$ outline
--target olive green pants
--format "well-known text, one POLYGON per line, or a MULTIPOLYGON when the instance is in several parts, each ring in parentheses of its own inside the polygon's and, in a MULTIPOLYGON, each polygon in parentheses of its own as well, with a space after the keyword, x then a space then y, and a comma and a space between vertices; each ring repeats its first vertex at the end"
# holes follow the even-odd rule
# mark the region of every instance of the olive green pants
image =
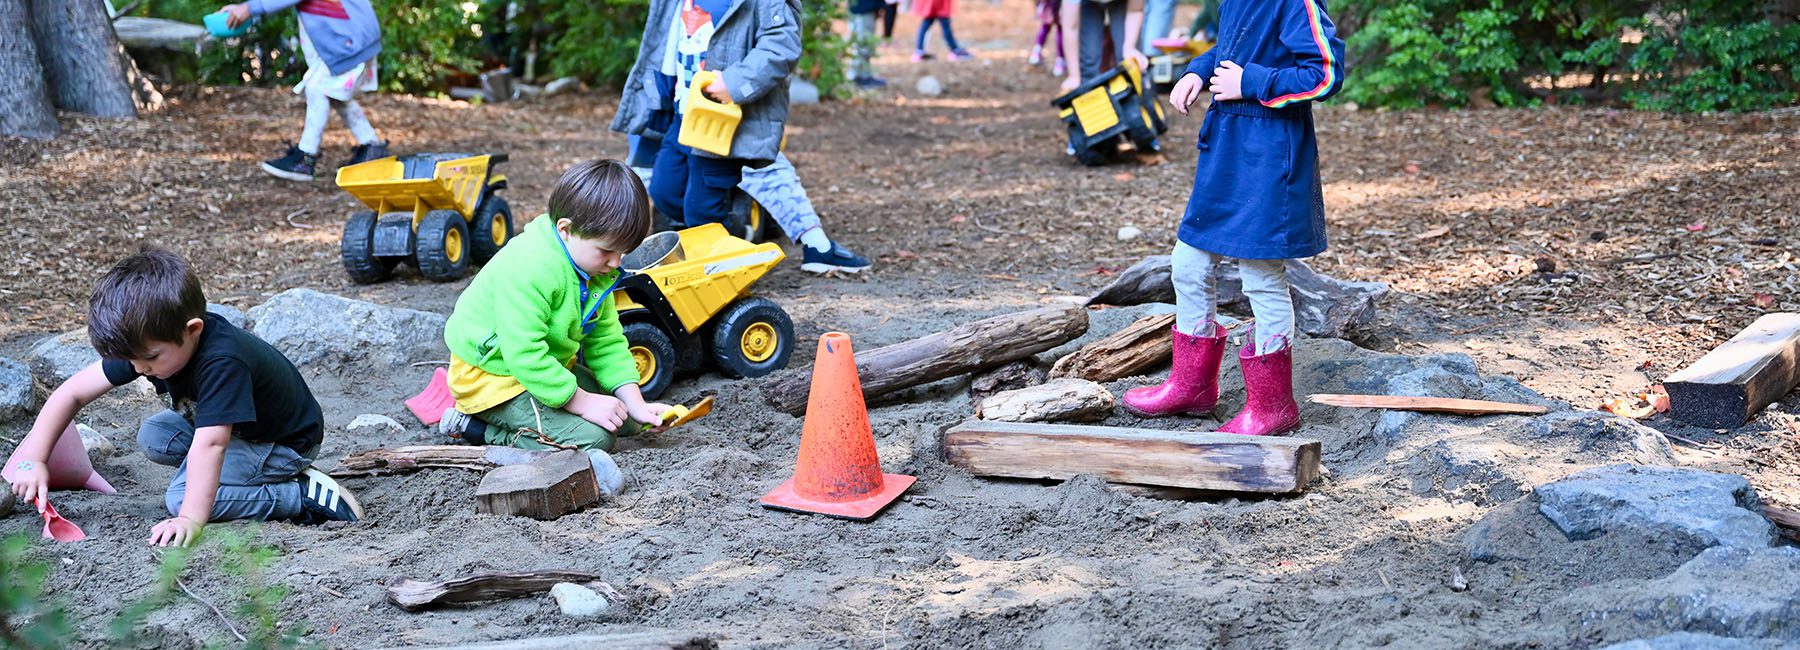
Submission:
MULTIPOLYGON (((536 450, 571 448, 584 450, 597 449, 610 452, 615 442, 615 435, 632 437, 646 428, 628 418, 618 431, 611 431, 560 408, 548 407, 537 400, 527 391, 508 401, 474 416, 490 426, 486 436, 487 443, 536 450)), ((580 363, 571 368, 581 389, 595 393, 603 392, 592 372, 580 363)))

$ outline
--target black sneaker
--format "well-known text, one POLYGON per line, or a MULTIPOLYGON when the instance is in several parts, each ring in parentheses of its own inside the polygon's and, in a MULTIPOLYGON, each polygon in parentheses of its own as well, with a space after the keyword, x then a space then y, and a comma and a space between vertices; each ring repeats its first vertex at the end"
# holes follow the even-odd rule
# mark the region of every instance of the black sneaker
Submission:
POLYGON ((304 525, 317 525, 332 521, 354 522, 363 518, 363 510, 354 496, 340 484, 325 473, 315 467, 308 467, 301 474, 303 512, 294 521, 304 525))
POLYGON ((437 426, 439 433, 449 438, 452 444, 485 445, 485 432, 487 428, 486 423, 471 416, 460 412, 453 406, 444 411, 437 426))
POLYGON ((889 85, 887 81, 878 77, 869 76, 867 77, 860 77, 853 79, 853 83, 858 87, 868 89, 879 88, 883 88, 889 85))
POLYGON ((869 261, 833 240, 830 250, 821 252, 803 244, 803 262, 800 268, 806 272, 820 274, 835 272, 858 273, 870 267, 869 261))
POLYGON ((263 162, 260 167, 266 172, 279 178, 297 181, 315 181, 315 172, 318 158, 316 154, 307 154, 296 146, 291 145, 283 157, 263 162))
POLYGON ((347 166, 384 158, 389 156, 388 141, 378 141, 369 143, 356 145, 349 160, 344 164, 347 166))

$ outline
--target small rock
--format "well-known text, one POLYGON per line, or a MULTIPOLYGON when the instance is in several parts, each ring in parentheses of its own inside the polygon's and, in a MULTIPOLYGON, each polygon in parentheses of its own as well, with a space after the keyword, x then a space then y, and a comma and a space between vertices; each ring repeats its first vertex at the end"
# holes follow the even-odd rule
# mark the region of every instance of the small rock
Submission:
POLYGON ((298 287, 278 294, 249 311, 249 330, 279 350, 298 366, 321 363, 333 363, 366 368, 392 368, 420 360, 445 358, 448 352, 443 341, 444 315, 354 300, 298 287))
POLYGON ((606 451, 595 449, 585 451, 593 468, 598 485, 600 495, 609 497, 616 496, 624 490, 624 476, 614 460, 606 451))
POLYGON ((93 348, 86 329, 77 329, 41 339, 32 347, 27 360, 32 375, 39 381, 52 388, 60 385, 78 371, 100 360, 99 356, 93 348))
POLYGON ((83 445, 91 459, 97 460, 118 455, 117 445, 106 436, 85 424, 77 424, 76 427, 83 445))
POLYGON ((552 96, 572 90, 578 89, 581 83, 579 79, 571 76, 556 79, 545 85, 543 91, 543 95, 548 96, 552 96))
POLYGON ((1134 226, 1127 225, 1120 228, 1117 233, 1117 239, 1120 241, 1130 241, 1135 239, 1142 235, 1142 230, 1134 226))
POLYGON ((391 418, 378 414, 362 414, 353 419, 345 428, 349 431, 355 431, 366 428, 375 427, 384 428, 395 433, 403 432, 405 428, 399 423, 391 418))
POLYGON ((1467 590, 1469 586, 1467 580, 1461 571, 1459 567, 1453 569, 1453 573, 1451 577, 1450 588, 1455 592, 1463 592, 1467 590))
POLYGON ((8 358, 0 358, 0 421, 20 416, 30 415, 38 406, 34 398, 32 374, 28 366, 8 358))
POLYGON ((551 588, 551 593, 563 614, 578 618, 596 618, 604 614, 610 605, 604 598, 590 588, 572 583, 558 583, 551 588))
POLYGON ((821 93, 817 86, 796 76, 790 83, 789 96, 790 105, 819 104, 821 97, 821 93))
POLYGON ((944 88, 941 82, 934 76, 927 75, 919 79, 915 85, 915 89, 919 94, 927 96, 939 96, 944 92, 944 88))
POLYGON ((1630 530, 1695 553, 1714 546, 1753 548, 1768 547, 1774 540, 1773 526, 1757 511, 1759 500, 1744 477, 1689 469, 1619 464, 1586 470, 1536 489, 1540 512, 1571 540, 1591 539, 1622 530, 1630 530))

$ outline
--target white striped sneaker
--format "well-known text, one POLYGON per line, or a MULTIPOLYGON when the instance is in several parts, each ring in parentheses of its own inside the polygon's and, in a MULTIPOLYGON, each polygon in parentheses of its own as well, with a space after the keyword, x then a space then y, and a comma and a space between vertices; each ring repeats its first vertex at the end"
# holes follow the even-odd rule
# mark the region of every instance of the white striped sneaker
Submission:
POLYGON ((310 465, 301 474, 303 514, 298 518, 302 523, 319 524, 328 521, 357 521, 363 518, 363 510, 353 494, 324 472, 310 465))

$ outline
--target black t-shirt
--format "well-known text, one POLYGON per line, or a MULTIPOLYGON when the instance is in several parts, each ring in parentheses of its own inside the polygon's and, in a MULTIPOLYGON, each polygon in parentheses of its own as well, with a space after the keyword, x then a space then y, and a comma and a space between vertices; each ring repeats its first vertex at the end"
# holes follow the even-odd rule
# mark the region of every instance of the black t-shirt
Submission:
MULTIPOLYGON (((233 436, 251 442, 281 444, 303 453, 321 444, 323 437, 322 410, 297 369, 286 357, 266 342, 210 312, 204 316, 205 325, 192 358, 185 367, 166 380, 147 378, 160 394, 168 395, 170 407, 197 428, 230 424, 233 436)), ((124 385, 140 377, 127 360, 107 358, 102 361, 103 372, 114 386, 124 385)))

